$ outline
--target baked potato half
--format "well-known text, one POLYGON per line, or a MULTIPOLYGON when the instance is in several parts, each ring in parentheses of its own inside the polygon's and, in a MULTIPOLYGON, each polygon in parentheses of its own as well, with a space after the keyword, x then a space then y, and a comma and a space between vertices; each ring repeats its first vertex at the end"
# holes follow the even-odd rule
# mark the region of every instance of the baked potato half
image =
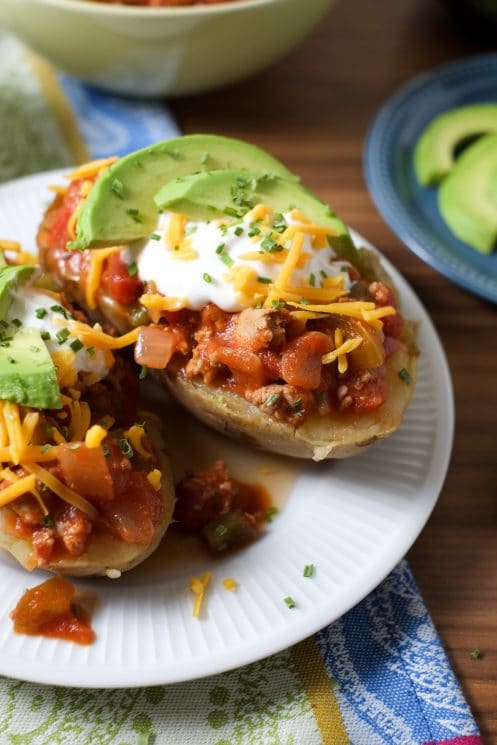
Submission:
POLYGON ((70 296, 98 319, 121 333, 138 326, 135 361, 154 374, 171 394, 206 425, 260 449, 313 460, 348 457, 393 432, 399 425, 415 387, 417 354, 414 323, 403 319, 397 294, 374 251, 356 248, 344 224, 322 201, 285 175, 230 170, 224 165, 211 172, 195 170, 188 174, 183 161, 180 178, 170 180, 151 200, 141 198, 139 211, 125 196, 137 191, 132 175, 146 161, 137 153, 112 166, 103 174, 73 179, 65 194, 59 193, 45 214, 38 236, 41 262, 70 296), (127 216, 127 222, 98 232, 106 214, 102 200, 112 208, 112 199, 127 216), (121 240, 132 233, 134 239, 122 246, 105 245, 114 229, 121 240), (143 224, 154 225, 153 233, 140 233, 143 224), (81 250, 69 251, 73 242, 81 250))

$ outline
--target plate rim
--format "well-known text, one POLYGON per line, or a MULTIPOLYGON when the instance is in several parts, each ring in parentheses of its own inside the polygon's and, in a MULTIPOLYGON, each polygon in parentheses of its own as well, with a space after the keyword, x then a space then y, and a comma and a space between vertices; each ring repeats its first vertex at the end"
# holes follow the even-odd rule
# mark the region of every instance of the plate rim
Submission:
MULTIPOLYGON (((347 598, 332 611, 325 604, 320 611, 294 618, 284 630, 279 629, 263 638, 257 638, 240 650, 222 650, 206 656, 193 657, 176 665, 182 669, 171 674, 171 669, 156 666, 93 664, 48 665, 42 661, 24 660, 18 656, 0 654, 0 674, 31 682, 69 687, 118 689, 156 685, 166 685, 190 681, 235 669, 280 652, 310 636, 340 618, 379 585, 405 555, 419 535, 435 507, 445 480, 451 457, 454 432, 454 394, 450 371, 443 346, 432 320, 412 287, 388 259, 357 232, 351 229, 354 240, 377 251, 401 295, 407 299, 407 305, 416 305, 416 315, 437 355, 437 370, 434 374, 434 383, 445 390, 444 429, 437 423, 436 434, 437 445, 443 449, 437 461, 430 462, 432 491, 419 502, 415 517, 406 531, 405 525, 393 542, 375 560, 375 574, 354 580, 355 593, 353 599, 347 598)), ((36 188, 67 173, 71 169, 56 169, 23 177, 0 184, 0 202, 11 187, 18 184, 36 188)))
MULTIPOLYGON (((469 55, 425 70, 405 82, 392 93, 380 107, 370 123, 366 134, 363 151, 363 166, 367 188, 379 212, 395 234, 407 247, 425 263, 456 284, 473 294, 488 301, 497 303, 497 288, 492 289, 485 285, 483 273, 479 268, 475 269, 471 264, 464 262, 477 276, 477 281, 460 272, 442 257, 435 255, 424 247, 415 234, 419 230, 424 233, 424 228, 417 228, 417 223, 398 196, 393 201, 388 195, 384 181, 380 176, 381 166, 380 148, 383 144, 382 129, 391 116, 404 106, 404 101, 457 72, 492 64, 497 67, 497 53, 484 53, 476 55, 469 55)), ((425 244, 441 246, 446 254, 449 250, 441 241, 433 241, 426 235, 425 244)), ((389 186, 393 186, 392 180, 388 179, 389 186)))

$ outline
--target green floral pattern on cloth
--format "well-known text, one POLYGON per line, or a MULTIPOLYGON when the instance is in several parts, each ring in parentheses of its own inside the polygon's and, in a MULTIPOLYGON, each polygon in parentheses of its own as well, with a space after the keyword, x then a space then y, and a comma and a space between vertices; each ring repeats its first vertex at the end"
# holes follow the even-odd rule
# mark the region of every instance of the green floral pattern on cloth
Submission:
POLYGON ((290 650, 246 667, 212 677, 188 683, 147 688, 112 690, 88 690, 43 686, 7 679, 0 679, 0 743, 15 745, 160 745, 283 745, 321 745, 322 741, 313 714, 294 667, 290 650))
POLYGON ((35 172, 71 165, 71 157, 36 79, 32 73, 22 45, 0 30, 0 135, 1 139, 0 156, 0 182, 5 181, 35 172))

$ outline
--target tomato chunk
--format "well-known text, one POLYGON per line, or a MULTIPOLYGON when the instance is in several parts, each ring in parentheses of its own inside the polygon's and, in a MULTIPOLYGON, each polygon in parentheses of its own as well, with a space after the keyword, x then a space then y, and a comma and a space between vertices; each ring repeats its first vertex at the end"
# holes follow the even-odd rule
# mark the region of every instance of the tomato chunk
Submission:
POLYGON ((308 390, 313 390, 318 388, 321 380, 322 356, 333 349, 333 343, 329 335, 316 331, 312 331, 303 334, 286 345, 281 358, 281 373, 284 380, 290 384, 308 390))
POLYGON ((118 302, 124 305, 132 305, 143 292, 143 283, 136 277, 129 274, 128 268, 118 253, 114 253, 109 258, 101 277, 101 288, 118 302))

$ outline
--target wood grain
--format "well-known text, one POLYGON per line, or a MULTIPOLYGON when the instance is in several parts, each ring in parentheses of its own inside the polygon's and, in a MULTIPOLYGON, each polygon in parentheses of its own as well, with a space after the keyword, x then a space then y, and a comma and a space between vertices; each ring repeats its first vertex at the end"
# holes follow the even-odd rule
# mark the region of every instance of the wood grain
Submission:
POLYGON ((412 255, 390 231, 374 207, 363 180, 362 155, 365 133, 378 107, 400 84, 419 73, 449 60, 488 50, 483 42, 466 35, 452 20, 445 6, 437 0, 340 0, 305 43, 284 60, 258 76, 226 90, 173 102, 173 108, 185 132, 215 132, 250 140, 269 150, 301 175, 303 182, 329 201, 344 219, 381 249, 404 274, 424 302, 442 338, 453 376, 456 405, 456 433, 450 470, 438 504, 426 528, 410 552, 409 559, 440 634, 487 743, 497 743, 497 497, 497 306, 484 302, 449 282, 412 255), (485 655, 480 659, 471 659, 470 652, 478 646, 485 655))

